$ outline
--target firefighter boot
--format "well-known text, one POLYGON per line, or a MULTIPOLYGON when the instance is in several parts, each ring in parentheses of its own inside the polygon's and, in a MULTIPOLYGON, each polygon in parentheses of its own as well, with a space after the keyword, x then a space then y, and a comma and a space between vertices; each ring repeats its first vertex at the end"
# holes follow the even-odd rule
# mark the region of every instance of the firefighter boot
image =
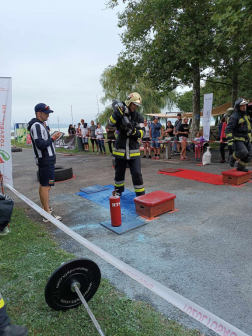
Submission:
POLYGON ((248 172, 250 171, 243 165, 239 162, 238 161, 237 169, 236 167, 237 171, 248 172))
POLYGON ((229 160, 229 165, 232 167, 234 167, 234 165, 236 161, 236 159, 232 156, 234 155, 230 155, 229 160))
POLYGON ((9 324, 6 328, 0 331, 0 336, 27 336, 28 334, 28 329, 24 326, 15 325, 9 324))

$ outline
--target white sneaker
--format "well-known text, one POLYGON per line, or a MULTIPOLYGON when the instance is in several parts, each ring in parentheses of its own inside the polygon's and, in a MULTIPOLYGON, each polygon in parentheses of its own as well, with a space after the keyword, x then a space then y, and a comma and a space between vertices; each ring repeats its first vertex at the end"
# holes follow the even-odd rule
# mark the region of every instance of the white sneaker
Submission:
POLYGON ((0 231, 0 236, 3 236, 9 234, 11 232, 9 228, 6 226, 3 231, 0 231))
MULTIPOLYGON (((56 219, 59 220, 63 219, 62 218, 62 217, 57 215, 53 213, 50 214, 56 219)), ((46 219, 48 218, 43 217, 43 222, 48 223, 46 222, 50 222, 50 220, 46 219)))

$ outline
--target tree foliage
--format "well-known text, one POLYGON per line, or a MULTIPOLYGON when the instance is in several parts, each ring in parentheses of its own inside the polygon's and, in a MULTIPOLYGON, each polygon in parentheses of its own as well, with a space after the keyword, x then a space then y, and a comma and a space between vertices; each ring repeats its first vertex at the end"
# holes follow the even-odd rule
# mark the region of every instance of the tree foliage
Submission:
POLYGON ((106 69, 104 71, 101 77, 100 81, 104 91, 104 97, 100 100, 104 104, 109 103, 109 106, 97 116, 96 120, 104 124, 112 112, 111 105, 112 100, 117 99, 125 101, 129 93, 134 92, 138 92, 142 98, 142 107, 137 110, 144 115, 151 113, 160 113, 163 108, 171 109, 177 96, 173 92, 167 93, 163 93, 155 89, 145 77, 138 77, 137 70, 134 65, 130 60, 121 61, 115 66, 110 66, 106 69))
POLYGON ((252 25, 252 2, 248 0, 234 0, 230 1, 226 0, 215 0, 215 10, 212 17, 212 21, 215 28, 215 34, 214 39, 215 47, 213 50, 212 66, 215 71, 212 72, 213 76, 219 76, 223 78, 231 85, 232 91, 232 103, 234 103, 238 96, 240 91, 245 90, 247 91, 242 82, 247 80, 246 69, 249 68, 251 77, 251 67, 252 41, 251 37, 252 25))
MULTIPOLYGON (((193 111, 193 120, 192 129, 198 129, 200 108, 202 107, 202 98, 204 93, 214 92, 214 106, 236 99, 238 95, 252 98, 252 91, 250 87, 252 42, 251 36, 252 26, 252 4, 251 0, 131 0, 121 0, 125 4, 125 8, 118 16, 118 26, 125 28, 121 36, 125 49, 120 55, 118 63, 128 62, 134 65, 134 76, 160 92, 170 92, 179 85, 188 85, 193 87, 192 91, 178 97, 178 106, 182 106, 181 110, 193 111), (208 80, 203 88, 199 86, 201 78, 208 80)), ((108 0, 108 7, 114 8, 119 4, 119 0, 108 0)))
MULTIPOLYGON (((220 78, 215 78, 215 81, 211 82, 206 82, 204 86, 201 86, 200 97, 200 107, 201 111, 203 108, 204 98, 204 94, 213 93, 213 108, 221 105, 226 103, 231 100, 229 99, 231 98, 230 91, 230 87, 219 83, 222 83, 220 78)), ((193 104, 193 90, 188 90, 190 91, 187 91, 182 94, 177 94, 177 98, 176 103, 177 107, 183 112, 192 112, 193 104)))
MULTIPOLYGON (((169 1, 165 0, 141 0, 137 1, 125 0, 126 7, 125 10, 119 14, 119 27, 127 27, 122 36, 122 40, 127 50, 121 56, 121 58, 132 60, 139 72, 146 73, 146 77, 156 89, 165 92, 169 92, 181 84, 194 85, 194 102, 193 111, 194 115, 193 122, 198 129, 199 119, 195 117, 200 114, 200 74, 211 62, 210 56, 213 46, 213 31, 211 18, 212 8, 212 1, 206 0, 173 0, 169 1)), ((112 7, 118 4, 118 1, 111 0, 108 4, 112 7)))

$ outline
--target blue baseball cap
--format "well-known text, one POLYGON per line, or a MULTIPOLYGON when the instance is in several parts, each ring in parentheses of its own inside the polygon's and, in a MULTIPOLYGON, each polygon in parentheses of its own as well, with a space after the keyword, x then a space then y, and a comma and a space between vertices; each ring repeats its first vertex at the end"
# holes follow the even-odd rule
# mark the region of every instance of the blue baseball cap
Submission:
POLYGON ((49 106, 43 103, 40 103, 36 105, 34 109, 35 111, 35 113, 40 112, 47 113, 47 114, 55 112, 51 110, 49 106))

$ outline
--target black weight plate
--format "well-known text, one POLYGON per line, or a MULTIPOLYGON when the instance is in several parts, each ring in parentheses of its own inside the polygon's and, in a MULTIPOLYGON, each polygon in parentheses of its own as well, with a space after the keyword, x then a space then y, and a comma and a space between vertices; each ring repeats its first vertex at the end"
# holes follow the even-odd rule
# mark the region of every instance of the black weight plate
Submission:
POLYGON ((81 303, 81 302, 76 292, 72 292, 71 285, 75 282, 80 282, 80 290, 82 294, 87 302, 93 297, 99 287, 101 276, 100 270, 97 264, 91 260, 82 258, 78 258, 67 262, 63 264, 57 269, 53 273, 48 280, 45 289, 45 299, 49 307, 57 311, 62 310, 66 310, 78 307, 81 303))

